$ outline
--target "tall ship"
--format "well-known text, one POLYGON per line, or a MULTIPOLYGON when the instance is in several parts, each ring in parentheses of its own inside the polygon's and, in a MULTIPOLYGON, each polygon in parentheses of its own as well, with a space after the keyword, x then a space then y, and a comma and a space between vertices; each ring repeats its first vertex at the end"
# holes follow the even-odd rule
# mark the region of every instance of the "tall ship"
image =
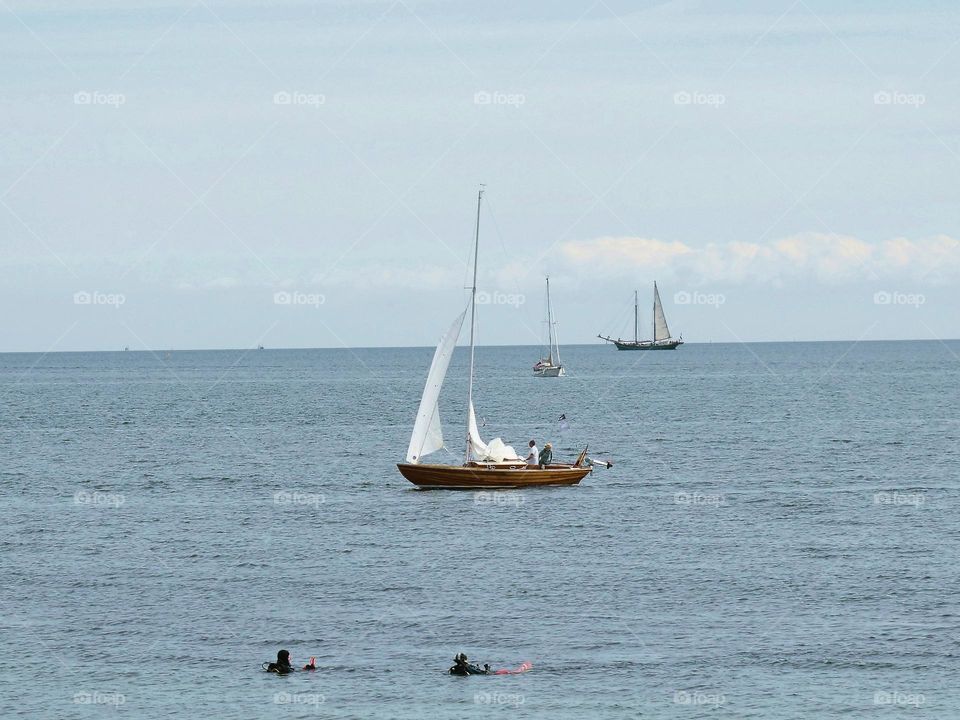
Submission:
POLYGON ((474 255, 473 280, 469 305, 453 322, 438 344, 428 374, 404 463, 397 463, 398 471, 411 483, 425 489, 480 489, 519 488, 552 485, 575 485, 591 472, 592 467, 584 449, 572 464, 554 462, 544 465, 527 465, 514 450, 499 438, 484 443, 479 434, 474 407, 475 331, 476 318, 477 268, 479 245, 480 211, 483 192, 482 185, 478 195, 474 255), (470 343, 466 430, 466 445, 462 464, 426 464, 422 462, 424 457, 443 448, 444 444, 438 402, 443 384, 465 317, 470 312, 470 343))
POLYGON ((683 343, 682 337, 673 338, 670 333, 662 306, 656 282, 654 282, 653 295, 653 340, 640 340, 639 335, 639 305, 638 292, 635 290, 634 315, 634 340, 625 340, 620 338, 614 339, 608 336, 598 335, 598 338, 614 344, 618 350, 624 351, 633 350, 673 350, 683 343))

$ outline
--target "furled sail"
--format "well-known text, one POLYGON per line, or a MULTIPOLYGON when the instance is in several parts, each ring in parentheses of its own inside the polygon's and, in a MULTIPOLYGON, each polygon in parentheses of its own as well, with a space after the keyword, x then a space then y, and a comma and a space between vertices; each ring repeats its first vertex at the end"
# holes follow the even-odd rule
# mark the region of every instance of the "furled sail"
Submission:
POLYGON ((505 444, 500 437, 486 443, 480 438, 476 421, 474 408, 471 402, 469 410, 468 434, 471 456, 472 460, 489 462, 520 461, 513 447, 505 444))
POLYGON ((665 317, 656 283, 654 283, 654 341, 666 340, 670 338, 670 334, 665 317))
POLYGON ((487 457, 488 448, 479 435, 475 414, 474 407, 471 401, 469 408, 468 433, 468 440, 470 447, 471 457, 476 460, 483 460, 487 457))
POLYGON ((465 317, 466 309, 456 319, 442 338, 436 349, 423 392, 406 457, 407 463, 418 463, 421 458, 442 448, 443 440, 438 403, 440 392, 465 317))

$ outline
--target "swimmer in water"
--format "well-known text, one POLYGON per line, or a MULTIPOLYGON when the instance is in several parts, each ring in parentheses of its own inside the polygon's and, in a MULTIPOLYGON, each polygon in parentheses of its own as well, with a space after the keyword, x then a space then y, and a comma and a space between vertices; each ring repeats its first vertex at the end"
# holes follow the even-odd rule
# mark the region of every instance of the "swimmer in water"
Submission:
POLYGON ((277 653, 277 661, 274 663, 265 663, 264 669, 270 672, 274 672, 278 674, 287 674, 295 671, 291 664, 289 651, 282 649, 277 653))
POLYGON ((461 676, 477 674, 489 674, 489 665, 485 665, 483 669, 473 664, 469 663, 466 655, 460 652, 455 658, 455 665, 449 669, 449 674, 454 675, 461 675, 461 676))

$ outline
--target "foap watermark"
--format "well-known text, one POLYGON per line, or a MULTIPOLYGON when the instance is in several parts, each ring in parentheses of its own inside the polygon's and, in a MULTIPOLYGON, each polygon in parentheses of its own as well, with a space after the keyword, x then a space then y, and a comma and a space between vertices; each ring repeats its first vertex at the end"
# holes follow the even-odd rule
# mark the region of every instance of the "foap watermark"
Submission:
POLYGON ((120 293, 108 293, 97 291, 78 291, 73 294, 73 303, 76 305, 95 305, 110 306, 118 309, 127 302, 125 295, 120 293))
POLYGON ((118 108, 126 103, 126 96, 121 93, 108 93, 100 91, 77 91, 72 98, 75 105, 93 105, 106 106, 118 108))
POLYGON ((486 705, 500 705, 518 707, 525 703, 525 695, 515 693, 493 692, 477 692, 474 696, 474 703, 486 705))
POLYGON ((724 494, 708 494, 697 492, 678 492, 674 494, 674 503, 678 505, 707 506, 712 506, 716 507, 727 504, 724 494))
POLYGON ((315 693, 300 693, 278 692, 273 695, 273 700, 274 704, 283 705, 295 705, 318 706, 325 703, 326 699, 323 694, 315 693))
POLYGON ((275 105, 294 106, 302 106, 318 108, 326 103, 326 95, 317 93, 309 93, 297 91, 278 91, 273 96, 273 102, 275 105))
POLYGON ((286 490, 282 490, 273 494, 274 505, 287 505, 310 506, 316 508, 325 503, 325 495, 318 493, 309 493, 286 490))
POLYGON ((873 699, 875 705, 886 705, 909 706, 918 707, 926 703, 926 697, 921 693, 910 693, 898 691, 875 691, 873 699))
POLYGON ((516 293, 507 293, 496 291, 493 292, 479 291, 476 294, 476 303, 482 305, 509 305, 518 308, 525 303, 525 295, 516 293))
POLYGON ((725 94, 717 93, 708 93, 696 91, 692 92, 688 91, 679 91, 673 94, 673 101, 675 105, 686 106, 705 106, 718 108, 725 104, 726 100, 725 94))
POLYGON ((874 93, 873 100, 875 105, 884 105, 907 106, 918 108, 926 103, 926 95, 919 93, 906 93, 895 91, 879 91, 874 93))
POLYGON ((473 100, 475 105, 501 105, 517 107, 518 108, 526 102, 525 95, 518 93, 506 93, 498 91, 478 91, 474 93, 473 100))
POLYGON ((126 500, 124 495, 120 493, 108 493, 97 491, 81 490, 76 491, 73 496, 74 504, 78 506, 106 507, 111 508, 118 508, 125 504, 126 500))
POLYGON ((126 703, 126 698, 124 694, 116 692, 85 691, 81 691, 74 694, 73 699, 74 704, 85 705, 104 705, 118 707, 126 703))
POLYGON ((909 293, 897 291, 876 291, 873 296, 873 302, 877 305, 887 305, 908 306, 918 308, 926 303, 925 295, 918 293, 909 293))
POLYGON ((519 493, 509 493, 480 491, 474 494, 474 503, 477 505, 487 505, 510 506, 520 507, 525 504, 525 497, 519 493))
POLYGON ((718 707, 726 702, 726 698, 723 693, 679 690, 674 693, 673 698, 674 704, 681 705, 708 706, 718 707))
POLYGON ((310 306, 318 308, 325 303, 326 299, 324 295, 319 293, 310 293, 295 291, 279 291, 274 293, 273 298, 274 304, 288 306, 310 306))
POLYGON ((677 305, 703 305, 718 308, 726 302, 725 295, 717 293, 706 293, 698 291, 680 291, 674 294, 674 303, 677 305))
POLYGON ((883 505, 906 506, 921 507, 925 502, 925 495, 922 493, 903 493, 896 491, 890 492, 879 492, 874 494, 873 501, 875 505, 883 505))

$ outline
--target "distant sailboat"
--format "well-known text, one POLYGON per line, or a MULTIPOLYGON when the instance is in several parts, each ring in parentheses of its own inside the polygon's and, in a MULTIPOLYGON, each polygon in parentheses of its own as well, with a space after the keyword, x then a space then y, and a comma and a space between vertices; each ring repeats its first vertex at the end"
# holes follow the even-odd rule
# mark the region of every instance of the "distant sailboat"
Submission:
POLYGON ((407 452, 406 462, 397 464, 398 470, 410 482, 422 488, 454 489, 513 488, 549 485, 571 485, 579 483, 593 469, 586 461, 586 448, 573 464, 552 463, 544 467, 526 465, 513 448, 505 445, 499 437, 487 443, 480 438, 473 403, 475 330, 480 209, 483 192, 482 187, 478 195, 473 280, 469 307, 459 314, 438 344, 428 374, 407 452), (466 447, 463 465, 421 464, 423 457, 444 448, 438 401, 441 389, 468 309, 470 313, 470 354, 467 402, 466 447))
POLYGON ((683 344, 682 338, 672 338, 667 323, 663 310, 656 282, 654 283, 653 324, 654 335, 652 340, 639 340, 639 311, 638 292, 635 290, 634 317, 635 338, 631 340, 614 339, 608 336, 598 335, 600 339, 614 343, 618 350, 672 350, 683 344))
POLYGON ((557 377, 566 375, 560 359, 559 345, 555 335, 550 296, 549 276, 546 280, 548 338, 547 357, 539 360, 533 367, 533 375, 539 377, 557 377))

